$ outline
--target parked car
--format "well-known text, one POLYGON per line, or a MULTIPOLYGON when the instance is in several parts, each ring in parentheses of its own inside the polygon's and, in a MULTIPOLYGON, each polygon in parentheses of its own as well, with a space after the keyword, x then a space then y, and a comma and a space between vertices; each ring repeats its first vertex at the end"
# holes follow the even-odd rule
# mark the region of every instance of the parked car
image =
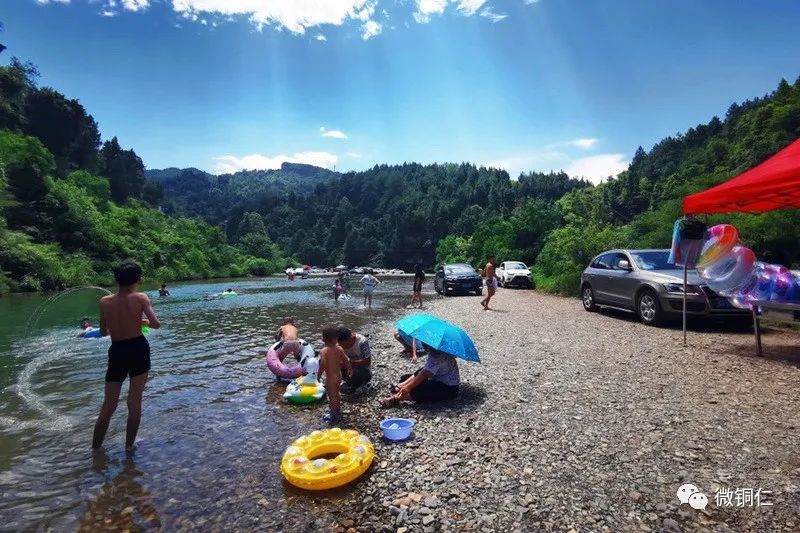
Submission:
POLYGON ((352 275, 362 275, 366 273, 367 269, 366 267, 355 267, 351 269, 350 268, 349 273, 352 275))
MULTIPOLYGON (((664 322, 667 318, 679 316, 683 308, 683 269, 667 262, 670 250, 610 250, 595 257, 583 273, 581 279, 581 297, 585 310, 594 311, 599 305, 634 311, 645 324, 656 325, 664 322)), ((748 312, 734 307, 728 299, 718 294, 705 285, 695 270, 689 270, 686 290, 687 314, 705 316, 747 316, 748 312)))
POLYGON ((533 287, 530 268, 525 263, 517 261, 505 261, 500 264, 496 271, 497 276, 499 280, 500 285, 504 287, 511 287, 515 286, 529 288, 533 287))
POLYGON ((445 295, 449 295, 452 293, 467 293, 471 292, 477 295, 482 295, 483 281, 479 273, 469 264, 457 263, 459 264, 444 264, 437 267, 434 279, 434 287, 437 293, 445 295))

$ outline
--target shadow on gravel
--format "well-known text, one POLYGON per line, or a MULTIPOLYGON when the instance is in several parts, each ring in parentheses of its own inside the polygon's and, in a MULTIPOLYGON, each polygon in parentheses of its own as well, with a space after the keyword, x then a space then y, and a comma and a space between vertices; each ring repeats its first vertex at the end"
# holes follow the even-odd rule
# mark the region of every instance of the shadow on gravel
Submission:
POLYGON ((762 357, 758 357, 755 352, 755 342, 731 345, 729 349, 732 355, 762 359, 786 363, 800 368, 800 347, 793 345, 775 345, 771 346, 763 343, 764 336, 762 335, 762 357))
MULTIPOLYGON (((686 330, 696 332, 721 333, 752 333, 753 329, 752 319, 750 315, 747 315, 739 317, 719 318, 709 318, 689 317, 686 330)), ((641 323, 642 328, 649 327, 642 323, 635 313, 612 308, 603 308, 597 312, 598 314, 631 323, 641 323)), ((662 327, 666 329, 682 330, 682 322, 680 316, 670 318, 662 327)))
POLYGON ((459 394, 454 400, 447 402, 441 402, 422 404, 412 403, 408 405, 415 411, 423 411, 427 413, 446 413, 450 415, 456 415, 468 412, 473 413, 476 407, 484 403, 487 397, 486 393, 482 388, 472 384, 462 383, 459 394))

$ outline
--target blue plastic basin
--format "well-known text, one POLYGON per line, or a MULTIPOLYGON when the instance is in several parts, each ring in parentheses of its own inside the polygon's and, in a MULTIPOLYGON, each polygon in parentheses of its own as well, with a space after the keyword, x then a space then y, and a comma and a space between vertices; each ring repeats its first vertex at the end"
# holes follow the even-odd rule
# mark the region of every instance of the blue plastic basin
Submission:
POLYGON ((397 418, 388 418, 380 422, 380 427, 387 439, 395 441, 401 441, 407 439, 410 435, 415 424, 415 421, 411 419, 397 418), (396 425, 396 430, 391 428, 396 425))

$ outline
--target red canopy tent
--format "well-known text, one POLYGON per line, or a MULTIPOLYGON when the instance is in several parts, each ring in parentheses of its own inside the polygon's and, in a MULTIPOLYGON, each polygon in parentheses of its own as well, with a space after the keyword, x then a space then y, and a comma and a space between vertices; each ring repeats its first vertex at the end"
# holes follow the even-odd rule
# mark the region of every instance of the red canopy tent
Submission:
POLYGON ((800 138, 775 155, 755 167, 724 183, 701 192, 687 196, 683 200, 683 214, 701 214, 735 212, 759 212, 790 208, 800 208, 800 138))
MULTIPOLYGON (((791 208, 800 208, 800 138, 788 146, 757 166, 726 182, 701 192, 684 197, 683 202, 683 211, 684 215, 735 212, 760 212, 791 208)), ((686 299, 687 269, 684 265, 683 336, 686 345, 686 299)))

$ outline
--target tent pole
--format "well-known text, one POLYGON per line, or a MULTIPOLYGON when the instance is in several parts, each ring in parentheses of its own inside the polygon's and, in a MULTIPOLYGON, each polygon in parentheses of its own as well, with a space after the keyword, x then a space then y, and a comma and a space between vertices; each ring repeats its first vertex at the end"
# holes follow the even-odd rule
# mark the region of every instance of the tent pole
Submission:
POLYGON ((685 347, 687 344, 687 296, 686 298, 687 287, 688 269, 687 262, 688 261, 684 260, 683 277, 683 319, 683 343, 685 347))

